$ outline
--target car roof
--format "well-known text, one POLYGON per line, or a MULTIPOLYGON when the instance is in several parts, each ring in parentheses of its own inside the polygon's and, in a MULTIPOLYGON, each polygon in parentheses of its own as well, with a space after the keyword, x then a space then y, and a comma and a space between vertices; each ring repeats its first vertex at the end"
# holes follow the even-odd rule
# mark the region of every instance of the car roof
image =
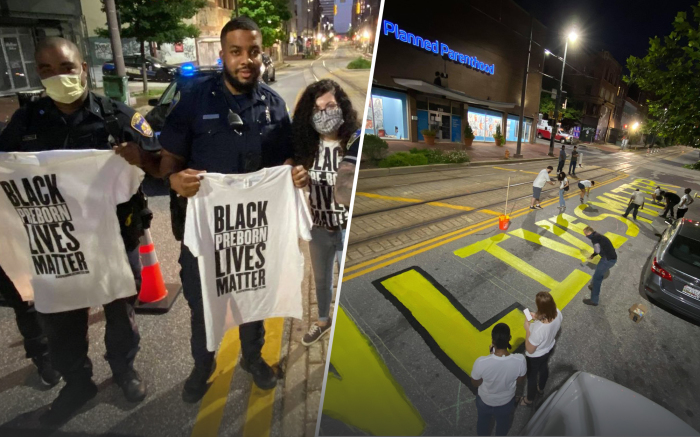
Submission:
POLYGON ((682 222, 679 227, 677 234, 690 238, 694 240, 700 241, 700 222, 695 220, 684 218, 682 222))

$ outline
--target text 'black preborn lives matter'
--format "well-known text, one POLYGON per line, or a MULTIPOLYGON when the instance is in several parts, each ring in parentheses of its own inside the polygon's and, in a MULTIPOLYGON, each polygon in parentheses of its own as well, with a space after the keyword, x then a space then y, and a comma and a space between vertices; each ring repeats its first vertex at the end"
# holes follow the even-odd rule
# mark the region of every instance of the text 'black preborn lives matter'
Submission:
POLYGON ((58 187, 56 180, 56 174, 48 174, 25 179, 0 181, 0 186, 14 207, 22 222, 27 234, 30 251, 34 267, 37 275, 53 275, 57 278, 62 278, 80 274, 88 274, 89 272, 84 253, 80 250, 81 244, 74 235, 75 230, 72 215, 58 187))
POLYGON ((265 253, 268 236, 267 201, 240 203, 236 205, 214 206, 214 226, 215 264, 217 297, 233 292, 237 293, 259 289, 266 286, 265 253))
POLYGON ((336 202, 333 193, 336 181, 338 167, 341 159, 340 152, 340 147, 320 147, 313 166, 308 173, 311 179, 310 202, 312 208, 313 224, 320 227, 337 227, 343 225, 346 220, 347 211, 344 207, 336 202))

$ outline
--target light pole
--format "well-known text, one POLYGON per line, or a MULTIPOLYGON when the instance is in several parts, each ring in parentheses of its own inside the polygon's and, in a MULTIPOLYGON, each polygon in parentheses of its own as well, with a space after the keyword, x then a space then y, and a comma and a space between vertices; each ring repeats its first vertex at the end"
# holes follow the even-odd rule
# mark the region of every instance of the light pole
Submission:
POLYGON ((561 78, 557 95, 556 100, 554 112, 554 124, 552 127, 552 131, 550 135, 550 139, 549 156, 554 156, 554 142, 557 131, 558 133, 558 128, 557 121, 559 113, 559 108, 561 104, 561 97, 563 89, 563 80, 566 62, 566 58, 568 49, 568 43, 570 39, 573 43, 577 38, 578 34, 574 31, 571 31, 566 39, 565 46, 565 50, 562 65, 561 78))
POLYGON ((524 121, 525 101, 529 69, 532 45, 532 39, 534 23, 534 19, 531 15, 531 25, 529 43, 527 61, 525 68, 521 94, 519 121, 519 126, 516 151, 514 158, 523 158, 521 151, 522 140, 524 133, 524 121))

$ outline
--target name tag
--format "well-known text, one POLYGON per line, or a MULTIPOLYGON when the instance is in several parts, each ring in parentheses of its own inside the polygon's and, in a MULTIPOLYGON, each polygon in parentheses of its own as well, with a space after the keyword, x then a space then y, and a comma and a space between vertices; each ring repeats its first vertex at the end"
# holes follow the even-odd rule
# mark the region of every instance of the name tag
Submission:
POLYGON ((219 114, 207 114, 203 115, 203 117, 204 120, 213 119, 218 119, 220 117, 219 114))
POLYGON ((36 134, 31 134, 33 135, 26 135, 22 137, 22 141, 27 141, 36 140, 37 138, 36 134))

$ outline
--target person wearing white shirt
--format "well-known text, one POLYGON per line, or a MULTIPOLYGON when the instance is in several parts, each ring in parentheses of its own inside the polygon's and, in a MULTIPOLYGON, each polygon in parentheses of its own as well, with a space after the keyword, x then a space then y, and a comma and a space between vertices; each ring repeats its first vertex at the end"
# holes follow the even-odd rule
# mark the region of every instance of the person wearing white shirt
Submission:
POLYGON ((586 199, 586 203, 588 202, 591 188, 595 185, 595 182, 591 180, 583 180, 578 182, 578 187, 580 191, 580 203, 583 204, 584 202, 584 195, 586 199))
POLYGON ((490 435, 490 428, 491 418, 495 416, 497 436, 506 436, 510 427, 512 413, 515 407, 514 397, 515 399, 516 384, 524 381, 527 370, 525 357, 521 354, 509 354, 511 336, 509 326, 504 323, 499 323, 492 329, 492 336, 491 355, 478 357, 474 364, 471 374, 471 381, 473 386, 478 388, 478 394, 476 400, 478 414, 477 425, 477 434, 481 436, 490 435))
POLYGON ((553 298, 549 292, 539 292, 536 296, 537 313, 532 312, 532 322, 525 320, 526 339, 525 343, 528 380, 527 395, 520 400, 519 405, 527 406, 531 405, 537 392, 543 395, 548 376, 548 362, 553 348, 556 342, 555 338, 561 326, 562 314, 557 308, 553 298))
POLYGON ((645 201, 645 197, 643 193, 637 188, 633 193, 625 213, 624 212, 623 217, 627 218, 630 212, 632 212, 634 221, 635 219, 636 221, 639 208, 643 209, 645 201))
POLYGON ((530 209, 543 209, 540 205, 540 197, 543 187, 548 183, 555 185, 555 182, 551 181, 549 175, 553 170, 553 166, 548 166, 547 168, 540 171, 538 175, 535 179, 533 183, 533 197, 531 201, 530 209))
POLYGON ((564 196, 565 192, 568 191, 569 183, 565 173, 562 171, 560 171, 557 177, 560 185, 559 188, 559 208, 561 214, 566 210, 566 206, 564 196))
POLYGON ((691 190, 690 188, 686 188, 684 192, 684 196, 681 197, 681 201, 677 208, 677 219, 682 219, 688 210, 688 206, 694 202, 694 199, 690 196, 691 190))

